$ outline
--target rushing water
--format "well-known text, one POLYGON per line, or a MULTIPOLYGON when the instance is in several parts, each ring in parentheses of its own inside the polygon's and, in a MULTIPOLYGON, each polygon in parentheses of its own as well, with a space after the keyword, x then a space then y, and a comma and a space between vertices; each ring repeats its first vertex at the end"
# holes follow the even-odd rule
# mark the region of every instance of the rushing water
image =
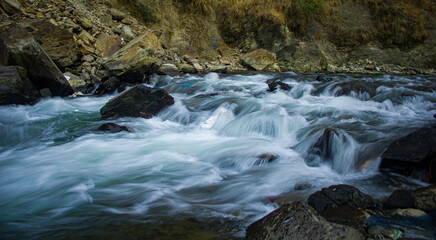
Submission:
POLYGON ((376 76, 334 75, 333 81, 325 83, 313 81, 317 75, 299 75, 293 74, 221 75, 211 73, 204 76, 155 77, 152 85, 166 89, 175 99, 175 104, 151 119, 129 118, 116 119, 111 121, 131 127, 135 132, 107 133, 96 132, 97 127, 106 122, 100 119, 99 109, 113 96, 69 99, 46 99, 33 106, 0 106, 0 239, 210 239, 243 237, 246 226, 276 208, 277 204, 268 201, 271 197, 292 200, 304 199, 310 193, 332 184, 351 184, 376 197, 385 196, 400 186, 408 186, 407 181, 392 180, 377 172, 378 158, 390 141, 435 121, 432 115, 436 113, 436 78, 427 76, 402 76, 380 75, 376 76), (359 81, 374 90, 373 94, 352 92, 341 97, 339 83, 359 81), (312 154, 311 150, 327 128, 331 133, 327 155, 312 154), (270 93, 265 82, 275 76, 293 87, 290 91, 278 90, 270 93), (308 189, 301 191, 293 190, 296 184, 309 185, 308 189))

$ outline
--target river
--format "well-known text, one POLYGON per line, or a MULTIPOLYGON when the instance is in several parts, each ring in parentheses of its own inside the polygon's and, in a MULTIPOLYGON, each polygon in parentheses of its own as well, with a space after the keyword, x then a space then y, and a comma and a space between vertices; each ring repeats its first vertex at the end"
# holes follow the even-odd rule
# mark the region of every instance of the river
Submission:
POLYGON ((436 112, 436 76, 358 75, 328 75, 333 81, 325 82, 314 81, 316 74, 299 75, 290 72, 277 74, 222 75, 211 73, 203 76, 187 75, 182 77, 156 76, 150 85, 166 89, 175 98, 175 104, 165 109, 152 119, 124 118, 109 121, 130 127, 135 132, 105 133, 94 131, 102 124, 108 122, 100 119, 99 109, 113 96, 45 99, 32 106, 0 106, 0 239, 225 239, 244 237, 245 227, 278 207, 276 198, 285 201, 301 200, 320 188, 335 184, 350 184, 378 198, 388 195, 397 188, 425 184, 412 179, 388 177, 378 172, 379 156, 391 141, 436 121, 433 116, 436 112), (327 129, 332 134, 327 147, 328 154, 318 154, 312 148, 327 129), (341 95, 341 84, 358 82, 372 91, 341 95), (293 88, 289 90, 268 91, 267 79, 279 78, 293 88), (295 190, 295 184, 305 186, 301 191, 295 190))

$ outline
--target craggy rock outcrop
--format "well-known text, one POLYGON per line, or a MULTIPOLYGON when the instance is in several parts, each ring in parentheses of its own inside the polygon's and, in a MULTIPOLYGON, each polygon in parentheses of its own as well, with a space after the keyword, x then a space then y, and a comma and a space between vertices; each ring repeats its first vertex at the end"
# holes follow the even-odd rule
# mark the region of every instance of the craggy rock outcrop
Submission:
POLYGON ((382 160, 379 169, 392 171, 399 174, 417 177, 424 181, 432 183, 436 183, 436 127, 432 125, 432 127, 420 129, 408 135, 398 139, 391 143, 385 152, 381 156, 382 160))
POLYGON ((262 71, 266 71, 268 67, 271 67, 275 62, 276 64, 276 55, 264 49, 258 49, 254 51, 253 51, 242 56, 241 59, 242 64, 249 68, 253 70, 262 71))
POLYGON ((364 239, 364 236, 357 230, 351 227, 328 222, 308 205, 300 202, 293 202, 295 203, 284 205, 265 217, 257 221, 249 226, 246 231, 246 239, 250 240, 287 239, 364 239))
POLYGON ((39 93, 33 84, 29 80, 25 69, 19 66, 0 66, 0 105, 15 104, 32 104, 36 102, 41 97, 39 93))
POLYGON ((97 129, 98 131, 107 132, 116 133, 124 131, 128 132, 132 132, 132 131, 129 127, 123 126, 113 123, 106 123, 102 125, 97 129))
POLYGON ((35 85, 38 90, 49 88, 53 96, 67 96, 73 94, 74 92, 64 76, 34 38, 24 29, 15 24, 10 24, 0 28, 0 65, 8 66, 13 65, 21 66, 27 70, 27 75, 30 81, 35 85))
POLYGON ((75 42, 73 34, 63 28, 56 26, 51 23, 47 21, 38 21, 30 24, 35 30, 31 32, 32 35, 38 42, 44 50, 58 67, 63 69, 64 68, 73 65, 76 61, 80 59, 81 53, 75 42))
POLYGON ((140 83, 145 82, 145 76, 156 72, 161 63, 160 57, 162 53, 162 48, 159 40, 152 32, 148 31, 133 40, 127 45, 111 56, 103 63, 111 75, 115 76, 123 82, 134 83, 140 83))
POLYGON ((100 112, 103 119, 111 118, 124 117, 135 117, 150 118, 157 114, 161 110, 166 107, 174 104, 174 99, 166 91, 162 89, 154 88, 147 87, 143 85, 136 85, 136 86, 124 91, 113 98, 101 108, 100 112))

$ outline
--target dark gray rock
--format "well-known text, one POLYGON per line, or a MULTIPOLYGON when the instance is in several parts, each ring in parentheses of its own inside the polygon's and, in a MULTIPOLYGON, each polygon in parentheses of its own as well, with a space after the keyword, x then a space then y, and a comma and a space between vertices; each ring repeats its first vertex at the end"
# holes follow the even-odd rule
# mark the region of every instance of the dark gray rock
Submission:
POLYGON ((124 131, 128 132, 132 132, 132 131, 129 127, 123 126, 113 123, 106 123, 102 125, 96 130, 101 131, 115 133, 121 132, 124 131))
POLYGON ((94 94, 100 96, 106 94, 111 94, 115 92, 116 91, 121 92, 125 90, 126 86, 125 84, 121 82, 115 77, 110 77, 102 82, 97 88, 94 94))
POLYGON ((370 98, 374 96, 375 94, 375 90, 371 87, 359 81, 349 81, 351 82, 347 82, 336 84, 334 88, 338 87, 341 89, 335 94, 338 96, 350 95, 353 92, 357 94, 363 94, 367 93, 370 98))
POLYGON ((19 66, 0 66, 0 105, 15 104, 33 104, 37 102, 41 96, 38 91, 35 87, 29 80, 25 69, 19 66))
POLYGON ((157 114, 161 110, 166 107, 174 104, 174 99, 166 91, 162 89, 154 88, 147 87, 143 85, 137 85, 124 91, 113 98, 101 108, 100 112, 103 119, 111 118, 124 117, 135 117, 150 118, 157 114))
POLYGON ((287 239, 364 239, 364 236, 357 230, 351 227, 328 222, 308 205, 300 202, 295 202, 293 203, 284 205, 279 208, 265 217, 255 222, 248 227, 246 231, 246 239, 252 240, 287 239))
POLYGON ((276 87, 280 87, 280 89, 287 91, 291 90, 292 88, 291 86, 279 80, 275 79, 269 79, 271 80, 267 80, 268 88, 269 86, 269 91, 274 91, 278 88, 276 87))
POLYGON ((24 67, 27 71, 27 76, 38 90, 48 88, 54 96, 67 96, 73 94, 74 92, 70 85, 63 75, 50 58, 33 37, 23 28, 14 23, 0 28, 0 65, 7 66, 14 65, 24 67))

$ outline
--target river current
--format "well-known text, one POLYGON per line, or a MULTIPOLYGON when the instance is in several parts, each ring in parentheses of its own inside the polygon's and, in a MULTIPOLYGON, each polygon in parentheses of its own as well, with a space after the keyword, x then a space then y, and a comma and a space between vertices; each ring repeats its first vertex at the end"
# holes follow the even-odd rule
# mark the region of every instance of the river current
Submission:
POLYGON ((278 202, 302 200, 315 191, 333 184, 350 184, 378 198, 386 196, 399 187, 411 187, 425 184, 415 180, 398 177, 388 177, 378 172, 379 156, 392 140, 435 122, 433 116, 436 112, 436 76, 356 75, 329 75, 332 81, 324 82, 315 81, 316 75, 298 75, 293 73, 238 75, 222 75, 211 73, 203 76, 187 75, 182 77, 156 76, 149 85, 165 89, 175 98, 175 104, 165 109, 152 119, 132 118, 101 120, 99 110, 113 96, 45 99, 32 106, 0 106, 0 239, 226 239, 243 237, 247 226, 278 207, 278 202), (104 133, 95 131, 100 125, 109 121, 130 127, 134 132, 104 133), (328 144, 328 154, 314 154, 312 148, 327 130, 332 134, 328 144), (292 87, 289 91, 279 89, 273 92, 269 91, 266 81, 277 77, 292 87), (351 84, 358 82, 373 91, 343 93, 344 84, 351 84), (304 186, 303 190, 295 191, 295 185, 304 186))

